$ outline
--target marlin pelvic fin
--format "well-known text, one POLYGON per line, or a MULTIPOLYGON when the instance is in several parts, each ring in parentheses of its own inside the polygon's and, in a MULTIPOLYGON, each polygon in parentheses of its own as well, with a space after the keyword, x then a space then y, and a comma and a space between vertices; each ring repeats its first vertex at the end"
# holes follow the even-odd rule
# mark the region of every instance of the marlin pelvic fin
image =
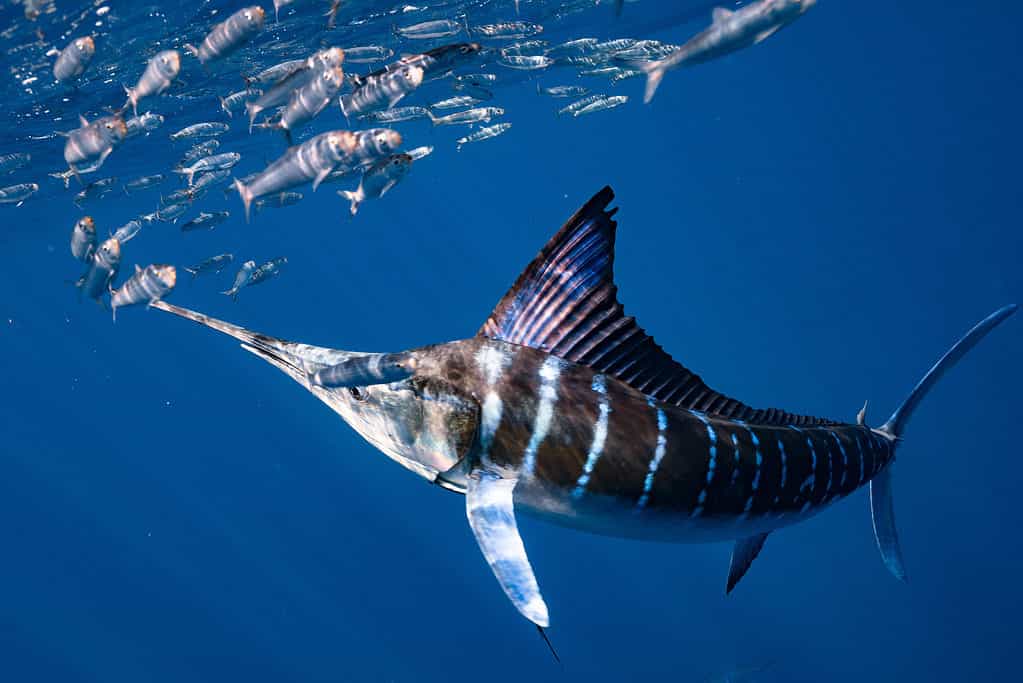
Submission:
POLYGON ((467 515, 471 529, 487 562, 505 593, 520 613, 541 629, 549 626, 549 615, 517 528, 513 505, 513 491, 518 479, 505 478, 484 468, 475 470, 468 478, 466 494, 467 515))
POLYGON ((752 563, 760 553, 769 533, 763 533, 746 538, 737 540, 733 548, 726 587, 726 594, 730 593, 747 572, 752 563))
POLYGON ((605 187, 572 216, 531 262, 495 308, 477 335, 541 350, 565 360, 587 366, 597 372, 609 374, 637 390, 660 401, 685 408, 764 425, 802 425, 835 424, 830 421, 774 409, 755 409, 708 387, 699 376, 672 358, 624 310, 618 300, 613 268, 617 223, 612 218, 618 209, 606 209, 615 197, 611 187, 605 187))
POLYGON ((901 581, 906 581, 907 577, 904 565, 895 522, 892 493, 892 465, 890 465, 872 479, 869 486, 872 521, 876 542, 884 563, 891 573, 901 581))

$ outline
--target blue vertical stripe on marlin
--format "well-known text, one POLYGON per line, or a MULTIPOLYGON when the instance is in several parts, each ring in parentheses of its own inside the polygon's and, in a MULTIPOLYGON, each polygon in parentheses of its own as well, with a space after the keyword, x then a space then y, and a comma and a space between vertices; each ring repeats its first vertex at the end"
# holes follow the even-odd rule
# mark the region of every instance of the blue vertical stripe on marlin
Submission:
POLYGON ((263 335, 160 301, 152 305, 238 338, 244 347, 285 372, 328 405, 374 446, 402 465, 444 488, 465 494, 470 526, 492 571, 517 609, 542 630, 550 618, 515 522, 515 508, 528 510, 556 523, 600 534, 678 542, 735 541, 726 587, 730 592, 748 569, 772 531, 804 520, 868 484, 875 534, 885 564, 899 578, 905 577, 894 521, 891 490, 891 468, 908 418, 933 383, 979 340, 1016 310, 1014 305, 1000 309, 969 331, 932 369, 884 425, 868 428, 862 413, 853 424, 771 408, 756 409, 710 388, 700 377, 670 357, 622 308, 612 274, 616 232, 611 189, 606 187, 577 212, 547 244, 471 338, 395 353, 361 353, 295 343, 263 335))

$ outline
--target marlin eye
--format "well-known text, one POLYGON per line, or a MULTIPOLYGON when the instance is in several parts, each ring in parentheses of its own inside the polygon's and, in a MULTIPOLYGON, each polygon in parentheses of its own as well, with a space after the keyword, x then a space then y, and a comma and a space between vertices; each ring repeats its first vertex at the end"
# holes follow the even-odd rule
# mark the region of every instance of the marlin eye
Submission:
POLYGON ((364 391, 358 387, 354 386, 349 387, 349 392, 352 398, 358 401, 364 401, 368 399, 368 394, 364 391))

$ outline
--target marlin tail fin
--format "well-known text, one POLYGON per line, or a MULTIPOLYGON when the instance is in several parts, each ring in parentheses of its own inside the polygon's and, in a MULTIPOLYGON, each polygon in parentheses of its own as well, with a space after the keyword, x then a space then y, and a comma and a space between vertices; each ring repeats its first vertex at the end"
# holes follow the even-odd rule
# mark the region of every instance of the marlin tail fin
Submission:
MULTIPOLYGON (((922 399, 942 376, 991 331, 1017 311, 1018 305, 1008 305, 996 311, 978 323, 948 350, 918 383, 904 402, 899 406, 886 423, 875 431, 894 441, 900 440, 910 417, 922 399)), ((892 486, 892 464, 870 481, 870 498, 873 526, 877 545, 886 566, 896 578, 905 581, 906 577, 894 516, 892 486)))

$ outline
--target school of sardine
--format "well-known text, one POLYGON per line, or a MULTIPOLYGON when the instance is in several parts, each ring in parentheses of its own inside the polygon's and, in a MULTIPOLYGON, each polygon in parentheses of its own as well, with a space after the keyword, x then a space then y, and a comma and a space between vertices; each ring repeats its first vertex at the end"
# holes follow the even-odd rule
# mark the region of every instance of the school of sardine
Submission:
MULTIPOLYGON (((194 25, 156 31, 151 44, 134 43, 143 53, 125 60, 117 45, 140 33, 150 16, 98 2, 96 9, 62 14, 61 2, 24 0, 25 18, 3 34, 10 41, 27 40, 6 52, 26 57, 12 71, 27 92, 43 99, 61 97, 78 109, 77 124, 24 135, 32 148, 0 150, 1 205, 17 206, 58 190, 27 177, 34 160, 47 157, 41 147, 62 140, 64 169, 47 169, 47 174, 64 185, 75 207, 112 206, 118 193, 152 197, 152 210, 100 227, 88 216, 72 223, 72 253, 89 268, 78 284, 90 298, 103 298, 117 276, 121 251, 151 223, 178 223, 182 232, 207 231, 234 219, 232 212, 208 206, 212 187, 239 194, 246 221, 259 209, 285 209, 303 200, 302 185, 315 191, 321 183, 351 184, 335 192, 344 204, 335 213, 355 215, 366 200, 381 200, 443 141, 401 149, 426 133, 414 122, 427 120, 441 131, 461 129, 445 143, 455 149, 508 134, 513 127, 500 100, 500 89, 529 81, 539 96, 565 102, 549 109, 568 121, 628 104, 631 96, 614 90, 645 76, 648 102, 667 72, 722 56, 763 41, 805 13, 816 0, 755 0, 734 8, 713 10, 709 26, 676 44, 632 37, 564 35, 569 18, 613 3, 599 0, 526 3, 476 2, 452 2, 436 8, 407 6, 391 11, 327 0, 300 2, 273 0, 271 9, 256 3, 226 14, 203 9, 194 25), (90 179, 120 147, 172 145, 178 163, 135 168, 123 182, 114 177, 90 179), (318 49, 288 38, 284 28, 321 37, 318 49), (96 246, 98 231, 111 237, 96 246), (170 120, 171 132, 157 132, 170 120), (75 104, 86 95, 92 104, 75 104), (127 97, 118 99, 117 83, 127 97)), ((132 286, 132 292, 155 292, 158 288, 132 286)), ((123 154, 146 160, 146 151, 123 154)))

